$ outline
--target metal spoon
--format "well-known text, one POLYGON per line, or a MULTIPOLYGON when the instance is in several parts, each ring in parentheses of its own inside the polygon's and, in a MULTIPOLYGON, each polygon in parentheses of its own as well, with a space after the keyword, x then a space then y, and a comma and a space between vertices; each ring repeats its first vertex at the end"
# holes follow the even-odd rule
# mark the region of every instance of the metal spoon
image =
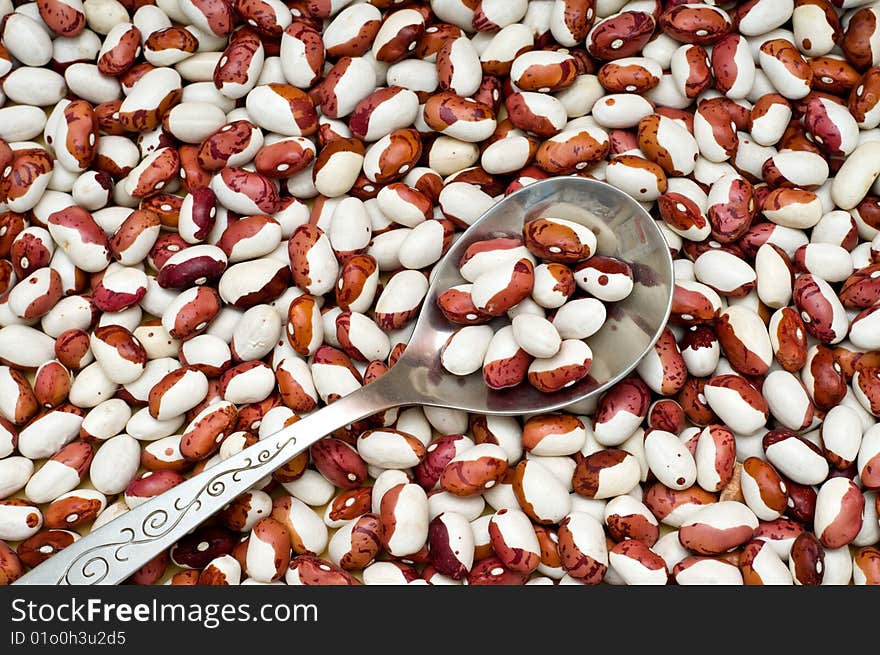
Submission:
POLYGON ((483 414, 517 415, 553 411, 579 401, 593 398, 631 372, 661 334, 669 315, 673 288, 672 260, 663 235, 645 210, 629 196, 605 183, 578 177, 561 177, 534 183, 504 198, 467 229, 435 269, 435 274, 409 345, 395 366, 379 379, 308 416, 128 512, 72 544, 18 580, 15 584, 115 584, 123 581, 145 563, 174 543, 249 488, 329 433, 379 411, 405 405, 427 405, 483 414), (627 299, 615 305, 602 329, 588 340, 595 356, 589 378, 550 395, 524 384, 498 392, 487 388, 479 373, 459 378, 444 371, 439 362, 439 351, 455 328, 436 307, 438 293, 463 281, 458 272, 459 260, 469 244, 494 237, 520 235, 524 222, 541 216, 551 216, 581 222, 597 234, 598 254, 614 255, 630 263, 634 273, 634 290, 627 299))

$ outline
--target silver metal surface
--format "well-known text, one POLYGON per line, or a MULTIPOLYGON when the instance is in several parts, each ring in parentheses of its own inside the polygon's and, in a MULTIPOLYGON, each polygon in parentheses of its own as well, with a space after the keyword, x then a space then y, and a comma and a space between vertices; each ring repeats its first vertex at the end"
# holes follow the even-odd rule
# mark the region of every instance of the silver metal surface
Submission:
POLYGON ((597 395, 630 373, 658 338, 669 316, 673 287, 672 259, 662 234, 644 209, 627 195, 605 183, 578 177, 560 177, 534 183, 501 200, 469 228, 438 265, 409 345, 398 363, 381 378, 193 477, 182 484, 128 512, 72 544, 18 580, 15 584, 115 584, 124 580, 162 550, 170 546, 253 485, 330 432, 376 412, 396 406, 418 404, 459 409, 475 413, 516 415, 552 411, 597 395), (630 297, 610 308, 608 319, 600 331, 587 340, 595 356, 589 378, 553 394, 542 393, 525 384, 498 392, 486 387, 479 372, 463 378, 446 373, 439 364, 439 350, 454 330, 436 307, 437 294, 462 281, 457 265, 468 244, 493 237, 520 235, 524 222, 541 216, 551 216, 579 222, 597 234, 598 254, 616 256, 632 265, 635 285, 630 297))

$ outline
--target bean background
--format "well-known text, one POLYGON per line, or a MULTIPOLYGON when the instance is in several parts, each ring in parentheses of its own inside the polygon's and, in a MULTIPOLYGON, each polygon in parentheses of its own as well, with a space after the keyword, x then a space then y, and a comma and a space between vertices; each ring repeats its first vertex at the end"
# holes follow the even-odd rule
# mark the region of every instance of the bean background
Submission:
MULTIPOLYGON (((665 235, 675 260, 676 286, 670 325, 636 373, 598 399, 556 414, 504 419, 417 408, 384 412, 329 436, 132 577, 136 584, 596 584, 880 584, 880 356, 880 3, 863 0, 763 0, 690 4, 676 0, 436 0, 430 2, 325 0, 0 0, 0 581, 7 584, 96 526, 387 371, 405 347, 434 266, 462 231, 504 195, 547 176, 584 175, 607 181, 642 203, 665 235)), ((511 311, 553 317, 557 306, 534 292, 511 311)), ((569 299, 591 298, 589 290, 570 284, 569 299)))

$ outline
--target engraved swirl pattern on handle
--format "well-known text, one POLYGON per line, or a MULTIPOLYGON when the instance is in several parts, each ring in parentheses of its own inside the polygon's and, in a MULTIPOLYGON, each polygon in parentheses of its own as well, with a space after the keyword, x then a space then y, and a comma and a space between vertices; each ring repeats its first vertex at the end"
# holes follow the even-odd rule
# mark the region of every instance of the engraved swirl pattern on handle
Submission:
MULTIPOLYGON (((296 438, 292 436, 281 442, 270 441, 253 456, 245 458, 239 466, 219 472, 207 481, 192 494, 178 495, 173 502, 173 518, 167 509, 159 507, 145 517, 137 529, 128 524, 119 529, 119 539, 97 545, 83 552, 70 563, 59 584, 78 585, 100 585, 107 577, 115 563, 125 563, 129 558, 125 550, 151 544, 155 550, 155 540, 170 536, 190 512, 199 511, 205 497, 215 498, 225 495, 229 483, 241 483, 244 473, 261 469, 283 455, 288 448, 296 443, 296 438)), ((174 495, 174 488, 166 494, 174 495)))
POLYGON ((150 499, 88 534, 17 580, 13 584, 109 585, 123 582, 150 560, 221 509, 238 495, 259 484, 261 480, 329 433, 379 411, 401 404, 398 376, 405 375, 405 366, 396 374, 387 374, 378 380, 283 428, 154 498, 150 499))

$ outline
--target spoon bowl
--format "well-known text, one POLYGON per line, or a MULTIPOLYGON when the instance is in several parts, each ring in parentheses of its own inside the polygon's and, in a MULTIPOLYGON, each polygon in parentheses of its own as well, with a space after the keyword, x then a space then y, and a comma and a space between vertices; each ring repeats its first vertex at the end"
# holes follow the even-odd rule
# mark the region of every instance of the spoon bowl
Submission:
MULTIPOLYGON (((464 233, 438 265, 409 344, 396 365, 378 379, 218 462, 160 495, 137 506, 75 542, 18 580, 15 584, 117 584, 248 489, 262 487, 267 476, 326 435, 366 417, 396 406, 419 404, 486 414, 516 415, 552 411, 596 396, 632 371, 661 334, 670 310, 673 288, 672 260, 663 235, 645 210, 627 195, 605 183, 576 177, 564 177, 534 183, 500 201, 464 233), (588 339, 594 355, 590 377, 550 395, 524 384, 497 392, 486 387, 480 373, 460 378, 445 371, 440 363, 439 351, 456 328, 439 312, 437 294, 462 281, 458 267, 462 254, 472 242, 496 237, 521 235, 523 224, 542 215, 580 222, 596 233, 598 254, 618 257, 632 266, 635 287, 627 299, 615 304, 601 330, 588 339)), ((349 446, 338 440, 329 447, 341 455, 336 465, 342 468, 349 446)), ((362 483, 349 471, 351 485, 362 483)))
POLYGON ((513 415, 552 411, 596 397, 631 372, 660 336, 669 317, 674 285, 672 258, 663 235, 648 213, 631 197, 607 183, 581 177, 559 177, 533 183, 505 198, 490 209, 464 232, 437 266, 409 345, 393 369, 404 377, 421 404, 457 408, 468 412, 513 415), (468 376, 455 376, 444 370, 439 361, 439 351, 457 327, 444 317, 437 304, 437 296, 450 287, 467 282, 459 275, 459 263, 466 249, 475 242, 500 237, 520 237, 524 223, 546 215, 576 222, 588 227, 597 236, 597 254, 616 257, 628 263, 632 268, 634 280, 633 292, 624 300, 609 306, 608 318, 600 330, 586 340, 594 354, 589 377, 571 386, 550 394, 537 390, 527 383, 503 390, 494 390, 486 386, 479 371, 468 376))

